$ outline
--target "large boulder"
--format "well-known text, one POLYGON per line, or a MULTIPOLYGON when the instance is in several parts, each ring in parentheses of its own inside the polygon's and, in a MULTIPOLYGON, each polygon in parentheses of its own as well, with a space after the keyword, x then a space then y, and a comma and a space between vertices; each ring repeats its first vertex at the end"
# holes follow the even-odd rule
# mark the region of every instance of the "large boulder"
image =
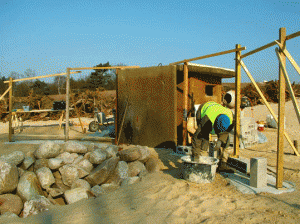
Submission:
POLYGON ((43 159, 39 159, 35 161, 34 166, 34 171, 35 171, 43 167, 49 167, 48 163, 48 159, 41 158, 43 159))
POLYGON ((49 158, 53 158, 60 154, 60 146, 52 141, 46 141, 45 143, 44 141, 34 153, 35 157, 39 159, 43 158, 47 159, 49 158))
POLYGON ((63 183, 68 186, 71 187, 74 181, 75 181, 80 178, 79 177, 78 169, 75 167, 71 165, 64 165, 63 167, 59 168, 59 172, 61 173, 63 183))
POLYGON ((92 186, 99 184, 101 184, 105 182, 113 172, 116 167, 117 163, 118 163, 119 159, 118 157, 113 157, 109 159, 104 161, 103 163, 99 165, 85 178, 91 185, 92 186))
POLYGON ((117 155, 119 148, 119 146, 115 145, 109 145, 105 150, 108 158, 110 158, 117 155))
POLYGON ((23 162, 23 161, 25 157, 25 156, 24 152, 20 151, 17 151, 13 152, 7 155, 2 155, 0 158, 1 159, 2 159, 8 162, 9 163, 10 163, 17 166, 18 165, 23 162))
POLYGON ((138 175, 141 172, 146 170, 146 168, 143 163, 142 163, 139 161, 133 161, 135 162, 128 163, 128 167, 129 169, 128 171, 129 177, 133 177, 138 175))
POLYGON ((145 166, 148 172, 151 173, 160 171, 160 165, 159 161, 160 162, 157 158, 151 157, 150 157, 145 164, 145 166))
POLYGON ((128 164, 124 161, 119 161, 115 169, 106 182, 107 183, 111 183, 118 184, 118 185, 125 179, 129 177, 129 169, 128 164))
POLYGON ((86 189, 84 188, 76 188, 69 190, 64 193, 65 198, 67 203, 70 204, 71 204, 83 199, 88 199, 88 193, 86 189))
POLYGON ((42 188, 44 188, 44 189, 48 188, 53 184, 55 183, 55 179, 50 169, 46 167, 41 167, 43 168, 38 169, 36 172, 38 179, 41 184, 42 188))
POLYGON ((16 166, 1 159, 0 160, 0 194, 9 193, 15 190, 18 184, 19 175, 18 170, 16 166))
POLYGON ((120 151, 119 151, 117 155, 119 156, 121 161, 131 162, 132 161, 138 160, 142 155, 140 151, 139 147, 135 146, 131 146, 128 148, 124 149, 120 151))
POLYGON ((1 218, 19 218, 19 216, 14 213, 11 212, 7 212, 3 214, 2 213, 1 218))
POLYGON ((107 158, 107 154, 105 153, 106 152, 100 149, 97 149, 95 150, 94 151, 90 153, 89 160, 92 164, 98 164, 98 165, 105 161, 107 158))
POLYGON ((60 167, 64 165, 64 160, 60 158, 52 158, 48 160, 48 165, 51 170, 55 170, 60 168, 60 167))
POLYGON ((70 164, 74 163, 74 161, 78 158, 78 154, 77 153, 73 153, 65 152, 61 154, 56 157, 57 158, 62 159, 65 165, 66 164, 70 164))
POLYGON ((65 147, 64 151, 71 153, 75 153, 84 154, 88 152, 88 148, 84 145, 78 142, 74 141, 69 141, 67 142, 66 142, 64 147, 65 147))
POLYGON ((3 194, 5 195, 0 195, 0 213, 3 214, 7 212, 11 212, 17 215, 19 215, 23 208, 23 203, 20 197, 16 195, 10 194, 3 194))
POLYGON ((22 165, 21 166, 22 169, 27 170, 35 163, 35 159, 29 156, 26 156, 23 161, 22 165))
POLYGON ((139 181, 140 178, 136 176, 134 177, 129 177, 122 181, 121 185, 122 187, 131 185, 139 181))
POLYGON ((64 194, 64 191, 62 189, 58 188, 47 188, 46 190, 51 196, 52 197, 54 198, 60 196, 64 194))
POLYGON ((87 181, 82 179, 79 179, 77 180, 72 184, 71 189, 80 188, 82 188, 88 190, 88 191, 91 190, 91 186, 90 185, 87 181))
POLYGON ((17 186, 17 194, 21 197, 23 201, 27 201, 31 199, 33 197, 39 195, 43 195, 43 192, 39 182, 37 178, 36 174, 30 171, 26 171, 20 178, 19 182, 17 186))
POLYGON ((150 158, 151 154, 151 153, 148 147, 146 146, 138 146, 139 149, 141 153, 141 157, 139 159, 140 162, 144 163, 150 158))
POLYGON ((37 214, 42 212, 47 211, 49 206, 53 204, 46 198, 46 197, 38 195, 37 195, 30 200, 24 203, 23 217, 25 218, 29 216, 37 214))
POLYGON ((106 192, 101 186, 97 185, 95 185, 95 186, 91 188, 91 192, 95 197, 99 197, 100 195, 104 195, 106 192))

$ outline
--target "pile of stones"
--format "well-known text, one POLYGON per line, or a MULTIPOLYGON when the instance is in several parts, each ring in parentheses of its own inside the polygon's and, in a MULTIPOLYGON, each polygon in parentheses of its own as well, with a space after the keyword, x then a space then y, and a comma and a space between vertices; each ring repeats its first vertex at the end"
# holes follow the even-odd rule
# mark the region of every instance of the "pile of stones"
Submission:
POLYGON ((99 146, 92 143, 87 146, 75 141, 70 141, 63 144, 57 144, 51 141, 45 141, 30 156, 26 156, 22 151, 17 151, 0 157, 0 209, 1 217, 27 217, 49 209, 50 205, 64 205, 73 203, 83 199, 94 198, 128 185, 134 184, 151 172, 156 172, 160 170, 159 160, 152 154, 150 149, 145 146, 136 146, 132 145, 122 146, 111 145, 99 146))

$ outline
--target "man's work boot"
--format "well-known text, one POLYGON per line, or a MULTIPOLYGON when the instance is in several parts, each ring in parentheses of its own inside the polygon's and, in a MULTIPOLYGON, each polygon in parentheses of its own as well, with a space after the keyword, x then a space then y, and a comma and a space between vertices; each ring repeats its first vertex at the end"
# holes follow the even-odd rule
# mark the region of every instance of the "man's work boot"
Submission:
POLYGON ((229 167, 225 162, 221 162, 217 169, 217 170, 218 173, 222 172, 229 173, 233 173, 235 172, 233 168, 229 167))

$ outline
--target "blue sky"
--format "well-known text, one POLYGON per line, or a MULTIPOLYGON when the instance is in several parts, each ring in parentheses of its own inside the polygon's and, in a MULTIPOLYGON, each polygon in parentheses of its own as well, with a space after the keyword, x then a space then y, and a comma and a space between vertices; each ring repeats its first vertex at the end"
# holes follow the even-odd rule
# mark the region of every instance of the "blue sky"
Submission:
MULTIPOLYGON (((300 31, 300 6, 299 1, 239 0, 228 1, 220 0, 190 0, 182 1, 153 0, 149 1, 143 0, 81 0, 0 0, 0 70, 1 76, 8 76, 10 72, 15 71, 22 74, 28 68, 33 69, 37 75, 45 75, 65 71, 67 67, 87 67, 108 61, 112 64, 122 63, 128 65, 155 66, 161 63, 165 65, 177 61, 231 49, 237 44, 248 47, 245 53, 279 38, 279 27, 286 27, 288 34, 300 31)), ((274 51, 275 47, 248 57, 243 60, 257 81, 278 79, 278 62, 274 51)), ((197 63, 229 68, 234 68, 234 54, 232 54, 196 61, 197 63)), ((287 48, 296 61, 300 64, 300 36, 288 41, 287 48)), ((300 76, 288 63, 288 71, 292 81, 300 82, 300 76)), ((249 81, 244 72, 242 78, 243 83, 249 81)), ((233 83, 233 78, 226 80, 233 83)), ((88 74, 84 72, 81 76, 88 74)))

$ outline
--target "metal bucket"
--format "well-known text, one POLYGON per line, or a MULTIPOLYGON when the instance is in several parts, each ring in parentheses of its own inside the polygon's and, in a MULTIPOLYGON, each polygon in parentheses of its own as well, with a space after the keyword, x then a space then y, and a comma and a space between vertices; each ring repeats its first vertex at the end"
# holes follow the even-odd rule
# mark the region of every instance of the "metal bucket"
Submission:
POLYGON ((216 158, 211 157, 203 156, 200 157, 200 162, 198 161, 193 161, 190 156, 184 156, 180 158, 183 162, 183 177, 184 179, 194 183, 209 183, 213 182, 218 164, 219 160, 216 158))

